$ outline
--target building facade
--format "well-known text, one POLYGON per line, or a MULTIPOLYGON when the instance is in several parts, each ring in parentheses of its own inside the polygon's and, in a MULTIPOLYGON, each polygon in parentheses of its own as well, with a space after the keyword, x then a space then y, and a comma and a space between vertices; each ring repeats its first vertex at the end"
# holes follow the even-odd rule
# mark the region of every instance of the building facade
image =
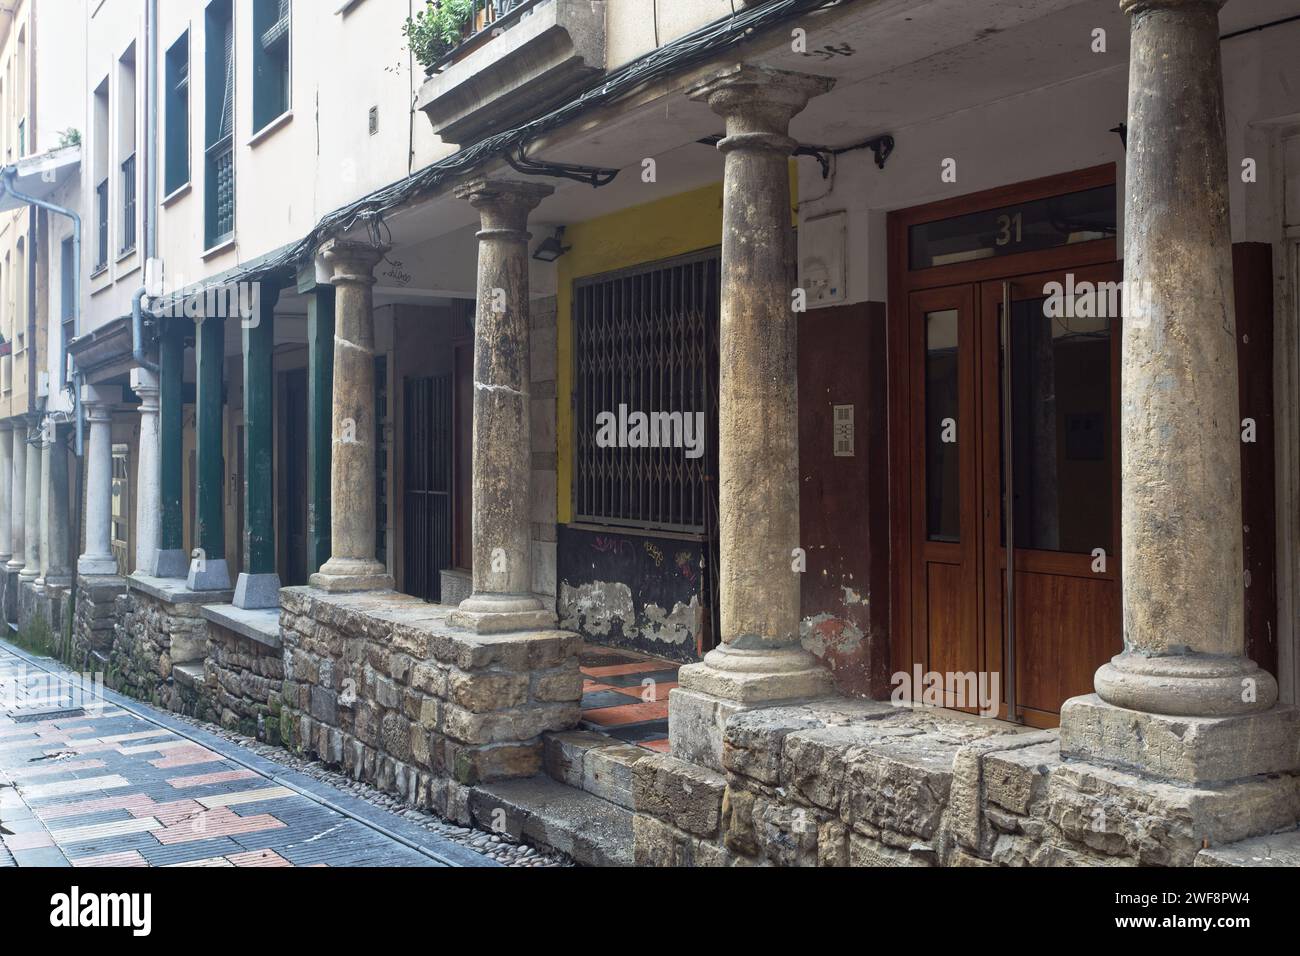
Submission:
MULTIPOLYGON (((1300 531, 1300 204, 1300 6, 1292 0, 1051 0, 1031 6, 994 0, 491 0, 415 11, 359 0, 324 13, 287 0, 109 0, 78 6, 84 70, 43 82, 9 113, 0 303, 8 365, 0 481, 0 542, 9 542, 8 620, 49 619, 68 657, 135 695, 319 757, 437 814, 553 845, 584 862, 654 865, 1232 865, 1269 846, 1300 847, 1297 536, 1300 531), (583 698, 622 692, 645 723, 668 721, 659 747, 602 730, 583 698), (454 43, 426 28, 459 15, 454 43)), ((40 17, 19 4, 2 56, 42 64, 40 17)))

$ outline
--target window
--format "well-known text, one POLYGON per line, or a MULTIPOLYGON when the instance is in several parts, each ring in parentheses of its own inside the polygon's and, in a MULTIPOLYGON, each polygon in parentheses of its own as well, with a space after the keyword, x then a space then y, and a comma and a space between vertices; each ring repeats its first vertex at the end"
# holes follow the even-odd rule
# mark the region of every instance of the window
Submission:
POLYGON ((77 336, 76 319, 77 308, 76 297, 76 274, 77 264, 74 253, 74 242, 72 237, 62 239, 60 257, 60 282, 61 296, 60 300, 61 336, 59 376, 61 381, 66 374, 66 361, 67 345, 77 336))
POLYGON ((290 0, 254 0, 253 18, 253 129, 258 132, 290 109, 290 0))
POLYGON ((112 449, 111 550, 117 562, 118 574, 125 577, 131 572, 129 555, 130 529, 130 471, 129 446, 124 444, 113 444, 112 449))
POLYGON ((133 43, 119 61, 117 92, 118 162, 121 178, 121 208, 122 216, 119 255, 125 255, 136 248, 137 218, 136 107, 136 78, 135 47, 133 43))
POLYGON ((164 101, 165 129, 164 152, 164 192, 168 196, 188 183, 190 178, 190 112, 189 83, 190 63, 189 32, 185 31, 165 54, 164 101))
POLYGON ((574 287, 575 432, 574 509, 579 521, 707 534, 716 523, 717 487, 718 344, 721 288, 719 253, 715 250, 578 281, 574 287), (597 424, 614 416, 613 436, 597 424), (639 413, 653 418, 638 428, 632 416, 639 413))
POLYGON ((212 0, 205 13, 206 46, 205 83, 206 128, 205 133, 205 246, 210 249, 233 238, 235 223, 235 192, 233 142, 234 122, 234 75, 233 14, 231 0, 212 0))
POLYGON ((92 274, 99 274, 107 268, 109 252, 109 80, 106 76, 96 89, 93 98, 93 178, 95 194, 95 218, 96 238, 94 263, 92 274))
POLYGON ((26 155, 26 119, 28 110, 26 77, 27 71, 27 62, 25 28, 19 32, 14 59, 14 94, 15 100, 14 115, 16 123, 17 159, 26 155))

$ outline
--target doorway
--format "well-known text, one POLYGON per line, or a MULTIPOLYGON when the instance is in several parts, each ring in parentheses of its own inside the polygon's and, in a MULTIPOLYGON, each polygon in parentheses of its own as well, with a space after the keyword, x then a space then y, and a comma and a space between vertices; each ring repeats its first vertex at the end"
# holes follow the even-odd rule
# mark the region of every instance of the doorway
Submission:
POLYGON ((1112 168, 1104 167, 891 215, 891 358, 898 373, 891 382, 891 452, 895 484, 895 670, 909 672, 915 665, 944 679, 943 706, 987 713, 1037 726, 1055 726, 1064 700, 1091 692, 1094 670, 1122 648, 1119 537, 1119 370, 1121 265, 1115 261, 1116 200, 1112 168), (966 689, 996 689, 996 701, 969 699, 966 689))

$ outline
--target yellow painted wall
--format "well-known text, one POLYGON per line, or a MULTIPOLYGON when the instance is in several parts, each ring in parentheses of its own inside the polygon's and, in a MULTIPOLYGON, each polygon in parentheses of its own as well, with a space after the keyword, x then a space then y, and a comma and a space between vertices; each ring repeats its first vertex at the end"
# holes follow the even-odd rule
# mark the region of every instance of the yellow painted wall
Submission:
MULTIPOLYGON (((719 245, 722 237, 722 182, 566 227, 564 242, 571 250, 557 262, 557 520, 561 525, 572 521, 572 480, 574 439, 572 343, 572 293, 574 280, 691 253, 719 245)), ((790 179, 792 222, 797 225, 798 177, 794 159, 790 163, 790 179)))

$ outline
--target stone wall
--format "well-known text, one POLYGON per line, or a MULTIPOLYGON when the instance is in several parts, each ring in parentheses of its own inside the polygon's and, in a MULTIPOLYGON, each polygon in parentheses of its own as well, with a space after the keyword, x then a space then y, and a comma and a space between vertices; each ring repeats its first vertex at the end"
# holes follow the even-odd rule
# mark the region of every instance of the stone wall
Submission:
POLYGON ((289 588, 282 590, 280 629, 285 661, 280 737, 283 744, 312 754, 417 806, 428 807, 450 818, 466 820, 469 788, 480 783, 531 776, 542 770, 543 732, 570 729, 578 722, 582 680, 577 658, 581 638, 561 630, 481 636, 446 624, 447 608, 391 592, 335 596, 309 588, 289 588))
POLYGON ((1191 866, 1202 851, 1259 835, 1295 829, 1300 816, 1300 777, 1279 774, 1216 787, 1184 787, 1155 781, 1116 769, 1061 759, 1056 731, 1018 731, 1006 725, 933 711, 899 709, 887 703, 838 701, 742 712, 726 721, 722 774, 663 754, 644 759, 633 768, 635 855, 637 865, 937 866, 1114 865, 1191 866))
POLYGON ((77 579, 73 630, 69 664, 77 669, 98 671, 105 668, 111 655, 115 638, 115 602, 126 590, 125 579, 115 576, 80 575, 77 579))
POLYGON ((187 703, 173 680, 173 665, 205 661, 208 656, 208 627, 200 612, 204 604, 229 602, 232 592, 189 592, 180 580, 161 584, 156 580, 133 577, 128 580, 128 590, 115 601, 115 634, 105 683, 111 688, 170 710, 183 711, 187 703))
POLYGON ((43 621, 56 643, 60 644, 63 636, 65 615, 71 588, 57 585, 46 585, 39 588, 30 583, 24 583, 19 585, 18 602, 18 627, 25 630, 35 618, 43 621))
POLYGON ((208 620, 209 651, 204 667, 204 681, 197 716, 274 745, 280 744, 282 688, 284 675, 283 651, 278 640, 267 638, 255 639, 208 620))

